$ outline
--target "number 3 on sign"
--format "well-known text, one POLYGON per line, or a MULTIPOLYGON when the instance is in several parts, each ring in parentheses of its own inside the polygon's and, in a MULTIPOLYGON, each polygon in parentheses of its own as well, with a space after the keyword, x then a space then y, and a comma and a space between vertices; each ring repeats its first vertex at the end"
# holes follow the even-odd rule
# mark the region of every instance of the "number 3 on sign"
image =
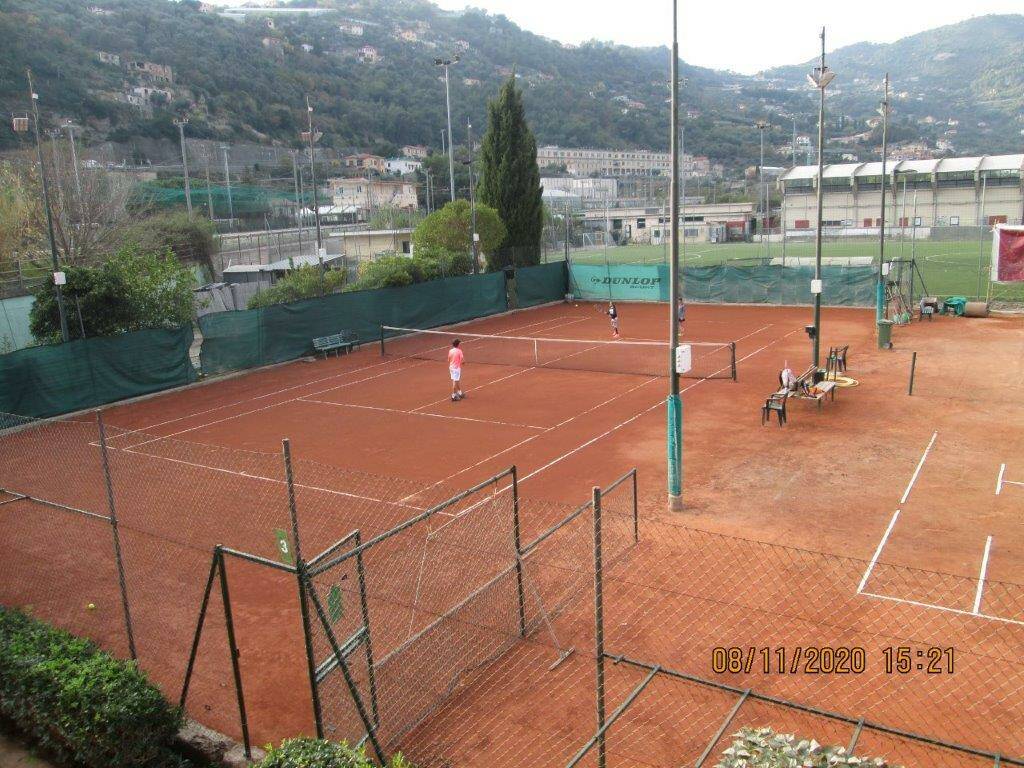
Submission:
POLYGON ((290 546, 290 542, 287 534, 284 530, 276 529, 275 532, 279 553, 280 560, 287 565, 294 565, 294 560, 290 546))
POLYGON ((690 372, 692 365, 692 349, 690 344, 682 344, 677 346, 675 351, 676 371, 677 374, 684 374, 690 372))

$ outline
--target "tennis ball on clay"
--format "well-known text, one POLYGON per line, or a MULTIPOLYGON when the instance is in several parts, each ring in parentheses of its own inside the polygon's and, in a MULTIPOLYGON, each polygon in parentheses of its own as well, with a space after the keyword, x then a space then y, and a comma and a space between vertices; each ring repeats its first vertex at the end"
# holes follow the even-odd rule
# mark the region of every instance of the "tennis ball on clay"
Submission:
POLYGON ((94 611, 96 608, 96 604, 91 602, 87 604, 86 608, 90 611, 94 611))

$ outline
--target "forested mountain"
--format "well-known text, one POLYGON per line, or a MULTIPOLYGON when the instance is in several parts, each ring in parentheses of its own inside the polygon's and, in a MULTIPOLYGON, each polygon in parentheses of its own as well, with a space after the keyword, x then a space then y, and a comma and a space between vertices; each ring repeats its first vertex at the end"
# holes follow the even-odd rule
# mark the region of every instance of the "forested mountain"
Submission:
MULTIPOLYGON (((528 118, 541 144, 667 149, 669 50, 632 48, 600 42, 570 47, 523 30, 505 18, 474 9, 452 14, 422 0, 307 0, 292 6, 317 7, 323 12, 228 17, 195 0, 3 0, 0 13, 0 112, 23 115, 28 107, 25 66, 33 69, 45 122, 51 127, 68 118, 84 126, 86 142, 177 137, 173 117, 188 116, 190 137, 295 146, 306 119, 305 97, 314 104, 323 146, 337 148, 413 144, 438 146, 445 121, 442 71, 432 63, 436 56, 462 56, 451 72, 456 141, 463 141, 467 118, 482 127, 486 102, 513 71, 524 91, 528 118), (162 74, 132 68, 137 60, 171 67, 173 82, 161 82, 162 74)), ((884 46, 857 45, 829 57, 839 74, 830 131, 862 133, 877 104, 876 81, 887 66, 912 109, 900 109, 904 138, 934 140, 949 130, 948 118, 961 114, 956 152, 1007 152, 1020 145, 1024 16, 980 18, 884 46), (985 124, 966 130, 967 117, 985 124)), ((811 132, 817 115, 814 96, 802 81, 806 64, 748 77, 682 65, 687 150, 737 168, 757 160, 757 118, 773 122, 773 147, 788 144, 794 118, 801 133, 811 132)), ((0 130, 0 149, 24 142, 8 130, 0 130)))

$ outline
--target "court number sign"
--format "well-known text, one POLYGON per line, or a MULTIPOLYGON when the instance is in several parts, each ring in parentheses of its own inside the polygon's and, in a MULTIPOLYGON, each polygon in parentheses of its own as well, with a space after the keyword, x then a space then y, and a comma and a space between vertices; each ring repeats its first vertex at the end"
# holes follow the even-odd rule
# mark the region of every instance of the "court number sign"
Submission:
POLYGON ((279 559, 285 564, 290 565, 294 565, 294 558, 288 535, 283 529, 276 529, 275 533, 279 555, 279 559))
POLYGON ((681 344, 675 349, 676 371, 679 374, 684 374, 690 372, 692 368, 692 348, 690 344, 681 344))

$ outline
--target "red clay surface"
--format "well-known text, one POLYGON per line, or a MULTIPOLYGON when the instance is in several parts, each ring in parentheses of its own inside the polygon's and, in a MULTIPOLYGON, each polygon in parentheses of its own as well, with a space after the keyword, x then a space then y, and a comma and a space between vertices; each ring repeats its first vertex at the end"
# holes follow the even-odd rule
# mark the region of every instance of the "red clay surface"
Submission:
MULTIPOLYGON (((287 499, 279 460, 282 437, 302 463, 296 478, 306 557, 357 527, 371 537, 455 491, 516 464, 525 498, 575 506, 588 498, 589 488, 639 468, 641 518, 848 557, 834 602, 931 628, 930 639, 956 621, 960 640, 1019 659, 1018 621, 1024 622, 1024 549, 1018 517, 1024 498, 1024 412, 1020 384, 1024 368, 1024 321, 945 318, 896 329, 896 350, 875 350, 869 310, 824 309, 822 353, 832 344, 850 345, 850 376, 858 381, 818 411, 811 402, 790 401, 788 426, 760 426, 759 409, 785 362, 800 373, 810 363, 809 308, 689 306, 684 341, 736 341, 739 381, 683 379, 686 513, 669 519, 664 511, 664 402, 669 380, 659 377, 476 364, 467 344, 463 403, 450 403, 446 366, 438 362, 380 357, 374 344, 343 358, 286 364, 105 410, 139 652, 143 665, 172 698, 177 696, 213 544, 222 543, 275 559, 275 529, 289 530, 287 499), (919 352, 914 396, 906 394, 910 350, 919 352)), ((118 597, 109 575, 109 531, 97 521, 79 521, 55 543, 41 541, 38 505, 17 500, 3 507, 3 531, 20 555, 5 582, 3 601, 32 607, 125 653, 118 597)), ((313 730, 293 577, 231 561, 229 573, 248 711, 255 744, 313 730)), ((67 424, 54 439, 9 438, 0 486, 107 514, 92 427, 67 424)), ((556 305, 477 321, 457 329, 476 333, 605 340, 609 324, 589 305, 556 305)), ((217 620, 204 639, 188 709, 198 720, 239 736, 222 622, 217 620)), ((655 612, 634 614, 636 650, 691 668, 702 656, 697 644, 733 644, 710 631, 683 655, 648 641, 661 620, 655 612)), ((663 338, 667 307, 620 305, 623 340, 663 338)), ((524 728, 544 730, 552 713, 565 711, 552 694, 502 693, 503 702, 524 710, 513 718, 524 728)), ((695 585, 650 561, 636 572, 639 583, 693 590, 695 585)), ((570 687, 584 719, 570 729, 581 745, 592 731, 590 679, 570 687)), ((494 750, 462 743, 463 765, 499 756, 504 747, 493 738, 494 750)), ((938 729, 955 714, 955 698, 915 724, 938 729)), ((558 517, 551 511, 524 519, 524 538, 539 531, 558 517)), ((625 750, 637 762, 671 760, 672 743, 653 758, 625 750)), ((881 678, 858 688, 858 696, 885 695, 881 678)), ((978 676, 960 692, 965 704, 980 695, 978 676)), ((443 740, 444 718, 419 735, 443 740)), ((777 646, 795 640, 791 632, 759 639, 777 646)), ((720 722, 722 698, 717 693, 708 722, 720 722)), ((1016 665, 1006 676, 1019 686, 1024 679, 1016 665)), ((677 606, 671 591, 650 597, 677 606)), ((434 598, 445 590, 440 583, 423 591, 434 598)), ((586 600, 575 616, 586 626, 586 600)), ((587 664, 578 652, 570 664, 587 664)))

